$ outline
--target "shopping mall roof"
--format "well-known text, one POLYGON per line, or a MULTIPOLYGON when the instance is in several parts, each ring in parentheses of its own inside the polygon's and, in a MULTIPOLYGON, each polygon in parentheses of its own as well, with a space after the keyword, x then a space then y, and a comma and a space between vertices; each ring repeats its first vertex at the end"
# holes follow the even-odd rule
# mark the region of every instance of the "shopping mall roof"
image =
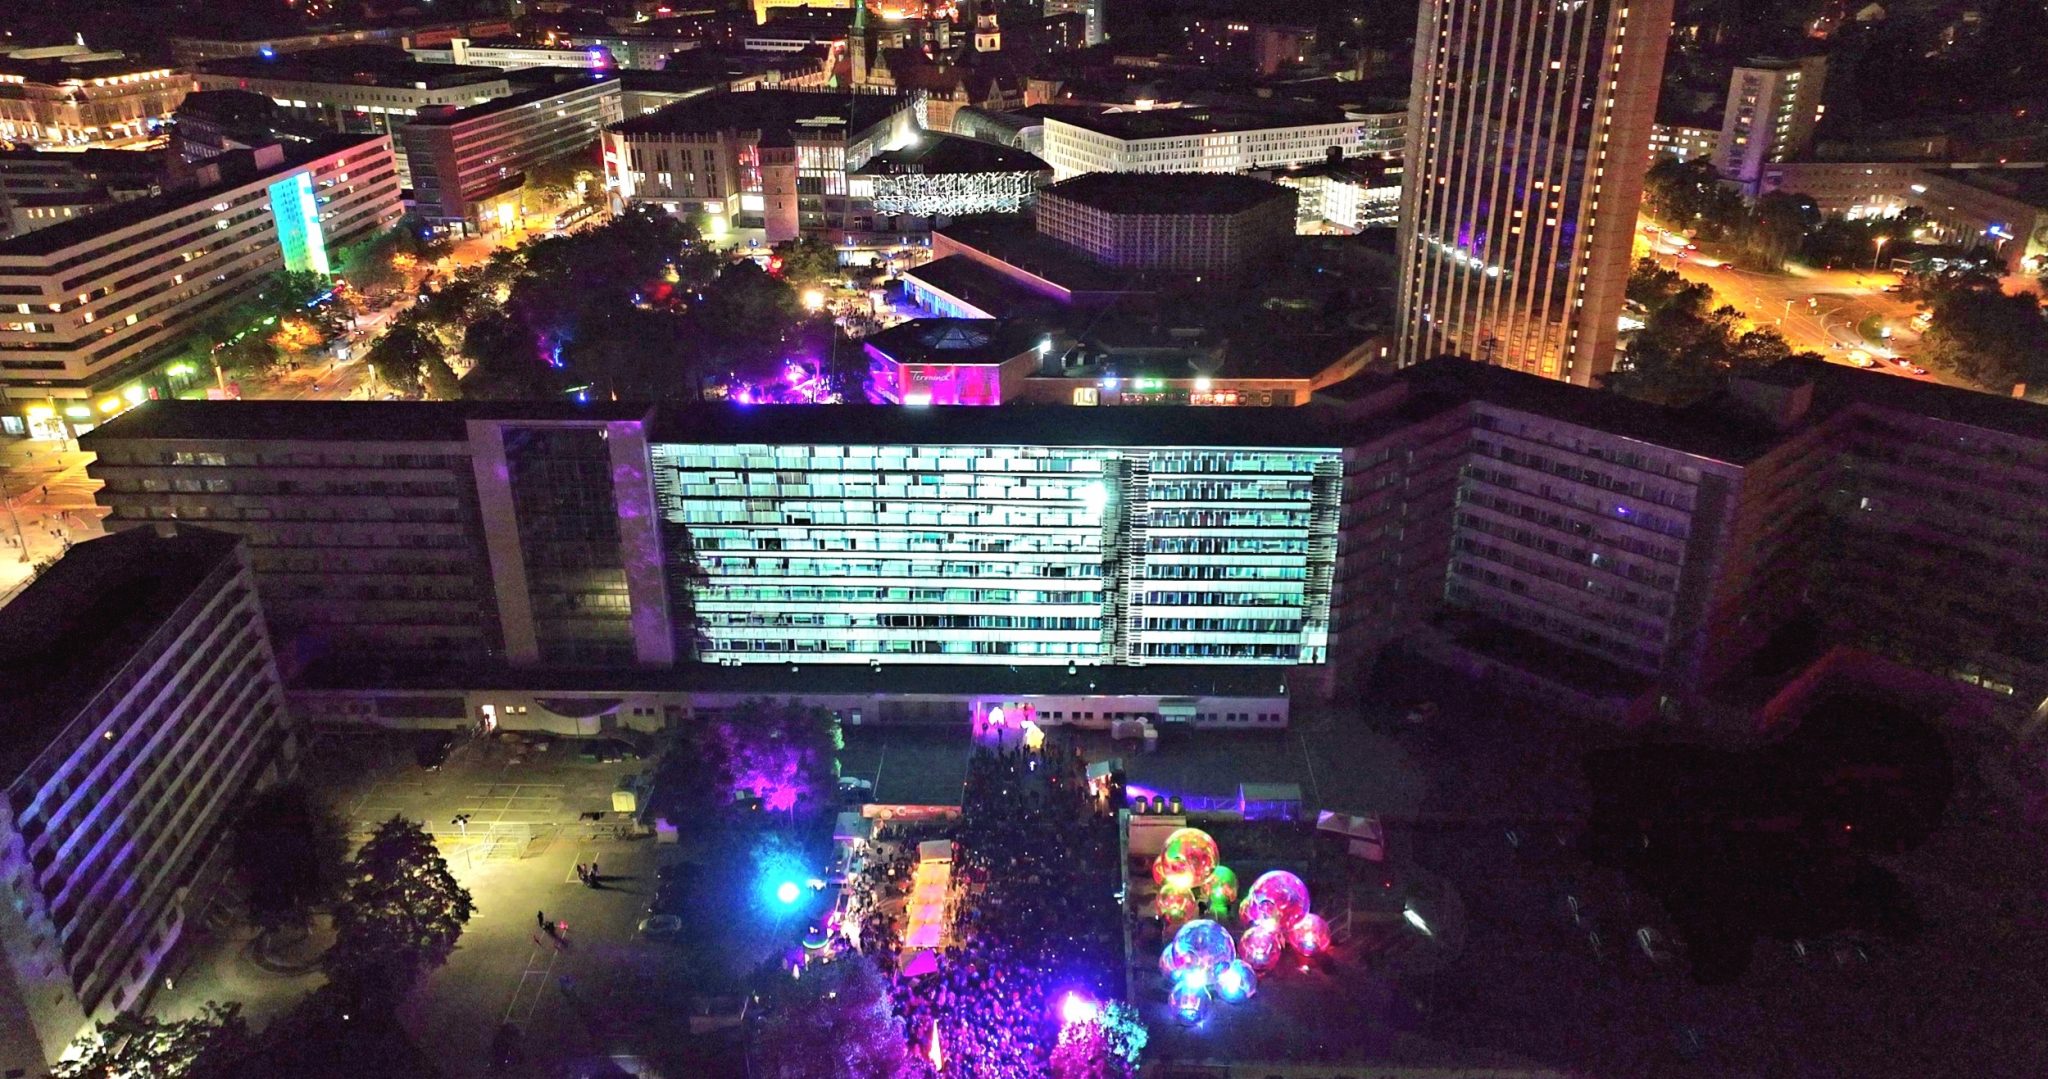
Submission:
POLYGON ((263 56, 229 58, 205 62, 197 66, 201 75, 423 90, 505 80, 506 73, 498 68, 417 61, 400 48, 381 45, 349 45, 263 56))
POLYGON ((628 134, 705 133, 727 130, 771 132, 799 128, 849 128, 855 133, 884 120, 910 105, 908 97, 892 94, 849 94, 778 90, 757 90, 744 92, 710 94, 678 102, 646 115, 627 119, 609 130, 628 134))
POLYGON ((1045 337, 1038 327, 1015 321, 996 319, 922 318, 904 322, 864 338, 862 343, 869 349, 901 364, 998 365, 1036 350, 1045 337))
POLYGON ((892 175, 903 174, 956 174, 1018 172, 1051 172, 1051 166, 1032 153, 998 144, 951 134, 924 131, 904 147, 879 153, 859 169, 861 173, 892 175))
POLYGON ((1262 179, 1241 175, 1182 172, 1168 173, 1120 173, 1100 172, 1084 174, 1049 186, 1041 196, 1062 198, 1113 214, 1156 215, 1235 214, 1271 201, 1294 201, 1296 196, 1292 190, 1262 179))

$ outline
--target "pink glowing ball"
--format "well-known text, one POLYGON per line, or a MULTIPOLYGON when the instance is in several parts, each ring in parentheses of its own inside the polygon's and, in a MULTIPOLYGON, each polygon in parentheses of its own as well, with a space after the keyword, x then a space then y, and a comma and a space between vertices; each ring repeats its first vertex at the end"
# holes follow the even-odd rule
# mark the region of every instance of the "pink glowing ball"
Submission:
POLYGON ((1330 929, 1325 919, 1310 912, 1295 921, 1288 931, 1289 942, 1295 950, 1305 957, 1318 955, 1330 946, 1330 929))
POLYGON ((1200 829, 1182 828, 1169 834, 1154 867, 1155 879, 1164 878, 1163 884, 1192 891, 1200 891, 1208 882, 1219 860, 1219 851, 1214 839, 1200 829))
POLYGON ((1298 876, 1288 871, 1276 870, 1263 874, 1253 882, 1241 907, 1241 917, 1247 924, 1263 921, 1272 921, 1283 927, 1290 926, 1309 910, 1310 903, 1308 889, 1298 876))
POLYGON ((1240 936, 1237 948, 1238 956, 1253 970, 1262 973, 1272 968, 1280 959, 1286 948, 1285 936, 1277 923, 1270 921, 1259 921, 1248 926, 1240 936))

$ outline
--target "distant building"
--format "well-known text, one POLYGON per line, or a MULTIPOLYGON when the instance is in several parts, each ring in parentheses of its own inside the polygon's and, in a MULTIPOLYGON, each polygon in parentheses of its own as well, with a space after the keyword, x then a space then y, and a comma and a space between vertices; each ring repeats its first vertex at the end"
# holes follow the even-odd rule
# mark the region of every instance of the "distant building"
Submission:
POLYGON ((631 31, 623 32, 572 35, 576 44, 584 48, 602 48, 611 56, 620 70, 661 71, 674 56, 707 46, 710 36, 696 23, 678 19, 668 19, 635 25, 631 31), (666 31, 653 29, 657 23, 681 24, 666 31))
POLYGON ((1396 255, 1399 270, 1396 360, 1402 367, 1448 353, 1590 387, 1612 368, 1650 139, 1671 19, 1671 0, 1597 0, 1560 10, 1536 0, 1425 0, 1416 41, 1396 255), (1543 65, 1527 77, 1497 77, 1502 51, 1532 43, 1527 26, 1553 22, 1526 63, 1543 65))
POLYGON ((616 125, 605 133, 604 161, 608 186, 625 205, 652 205, 694 222, 717 243, 746 238, 772 243, 807 234, 842 239, 864 235, 875 228, 872 178, 852 174, 882 150, 907 146, 917 130, 914 100, 896 95, 763 90, 696 97, 616 125))
POLYGON ((513 88, 500 68, 423 63, 392 47, 361 46, 312 50, 267 58, 238 58, 208 62, 193 74, 199 91, 242 90, 261 94, 272 101, 283 119, 320 125, 335 132, 384 134, 393 138, 403 186, 412 187, 408 153, 400 129, 424 110, 467 107, 512 94, 513 88))
POLYGON ((570 157, 587 156, 594 170, 598 164, 598 144, 605 126, 623 119, 623 96, 616 74, 594 72, 464 108, 444 106, 424 110, 400 131, 411 166, 416 214, 427 221, 485 233, 511 225, 519 216, 517 193, 524 185, 526 169, 570 157))
POLYGON ((875 214, 908 218, 915 220, 895 223, 893 227, 926 231, 933 219, 980 213, 1017 214, 1030 206, 1051 175, 1050 167, 1037 157, 1016 149, 937 132, 923 131, 908 145, 876 154, 853 174, 870 182, 875 214))
POLYGON ((1392 228, 1397 222, 1402 186, 1403 167, 1398 160, 1361 156, 1257 173, 1262 177, 1298 192, 1296 232, 1306 234, 1332 232, 1349 235, 1371 228, 1392 228))
POLYGON ((166 155, 160 151, 90 149, 82 151, 48 151, 22 150, 0 151, 0 241, 59 224, 115 203, 161 194, 169 171, 166 155))
POLYGON ((1044 0, 1043 13, 1048 16, 1080 13, 1085 19, 1084 46, 1091 47, 1102 43, 1105 39, 1103 23, 1103 0, 1044 0))
POLYGON ((1650 134, 1649 157, 1652 161, 1662 156, 1670 156, 1681 162, 1699 160, 1711 161, 1715 159, 1722 141, 1721 129, 1682 122, 1659 122, 1652 125, 1650 134))
POLYGON ((1069 108, 1047 111, 1042 156, 1053 166, 1058 181, 1089 172, 1191 172, 1234 173, 1256 168, 1284 167, 1322 161, 1333 146, 1348 154, 1360 149, 1362 122, 1332 107, 1069 108))
POLYGON ((0 611, 0 775, 8 795, 0 813, 0 869, 12 900, 0 906, 0 1070, 40 1076, 92 1022, 146 1008, 169 956, 210 902, 225 870, 226 832, 240 806, 256 789, 289 773, 300 751, 245 553, 234 536, 187 526, 163 534, 147 528, 81 543, 0 611))
POLYGON ((1195 173, 1135 174, 1094 173, 1059 182, 1041 192, 1036 212, 1039 233, 1082 251, 1104 266, 1127 270, 1159 270, 1196 274, 1231 274, 1271 259, 1293 237, 1297 196, 1286 187, 1256 178, 1195 173))
POLYGON ((192 165, 234 150, 249 150, 276 143, 308 143, 331 135, 333 130, 313 121, 293 118, 266 95, 244 90, 201 90, 188 95, 174 115, 169 143, 174 165, 192 165))
POLYGON ((1714 163, 1723 176, 1742 184, 1751 194, 1756 191, 1765 166, 1799 156, 1811 146, 1814 130, 1824 107, 1822 103, 1827 63, 1825 56, 1817 55, 1795 59, 1759 58, 1733 69, 1714 163))
POLYGON ((704 48, 674 55, 660 71, 626 69, 619 72, 623 95, 624 114, 628 118, 649 115, 669 105, 710 93, 779 89, 823 89, 833 81, 832 57, 824 48, 795 53, 748 52, 737 48, 704 48))
POLYGON ((428 46, 445 43, 454 37, 491 38, 512 34, 513 24, 507 17, 496 17, 371 28, 334 29, 281 36, 256 35, 211 37, 173 35, 170 40, 175 63, 188 68, 208 61, 238 57, 273 56, 348 45, 428 46))
POLYGON ((0 314, 0 432, 43 438, 69 438, 149 398, 167 396, 213 376, 192 336, 206 317, 248 294, 277 269, 328 271, 330 249, 396 223, 403 211, 389 140, 379 135, 333 136, 314 144, 231 152, 196 166, 193 186, 115 205, 58 225, 0 242, 0 293, 18 301, 21 310, 0 314))
POLYGON ((612 72, 619 66, 609 50, 601 45, 577 46, 536 46, 509 40, 477 41, 457 36, 444 45, 412 47, 408 49, 414 59, 428 63, 487 67, 511 70, 534 68, 567 68, 588 70, 594 72, 612 72))
POLYGON ((1948 166, 1911 162, 1784 162, 1766 166, 1760 176, 1759 193, 1780 191, 1810 196, 1822 213, 1856 219, 1889 218, 1912 206, 1925 211, 1926 221, 1915 237, 1926 242, 1988 248, 1998 256, 2007 272, 2038 273, 2048 269, 2048 168, 2035 164, 2007 167, 1970 165, 1948 166))
POLYGON ((156 66, 115 53, 93 52, 81 45, 44 48, 16 48, 0 51, 0 139, 33 148, 122 145, 151 139, 192 87, 189 78, 171 68, 156 66))

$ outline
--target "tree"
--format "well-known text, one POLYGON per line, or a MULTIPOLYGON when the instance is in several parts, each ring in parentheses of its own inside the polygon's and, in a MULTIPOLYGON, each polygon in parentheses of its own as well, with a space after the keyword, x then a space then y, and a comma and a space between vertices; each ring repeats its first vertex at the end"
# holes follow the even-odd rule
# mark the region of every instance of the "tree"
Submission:
POLYGON ((395 392, 404 397, 418 397, 423 387, 423 370, 430 358, 440 358, 440 346, 415 319, 401 318, 373 344, 366 357, 368 364, 378 377, 395 392))
POLYGON ((1744 329, 1742 313, 1727 305, 1712 309, 1712 291, 1703 284, 1685 284, 1649 260, 1641 260, 1631 275, 1628 295, 1647 309, 1646 325, 1629 340, 1617 367, 1602 380, 1605 388, 1659 404, 1684 405, 1716 393, 1732 374, 1775 364, 1792 355, 1789 346, 1775 330, 1764 328, 1744 329))
POLYGON ((169 1021, 126 1013, 97 1024, 93 1032, 79 1037, 73 1044, 68 1058, 50 1072, 51 1079, 118 1079, 129 1076, 146 1076, 152 1079, 198 1079, 221 1074, 229 1063, 250 1048, 250 1034, 238 1003, 207 1002, 197 1018, 169 1021))
POLYGON ((1933 297, 1933 321, 1923 337, 1923 356, 1930 362, 2000 392, 2008 392, 2020 382, 2036 393, 2048 384, 2048 321, 2043 320, 2040 300, 2029 292, 2010 296, 1996 289, 1962 287, 1942 290, 1933 297))
POLYGON ((313 321, 300 315, 291 315, 280 319, 269 340, 278 352, 287 355, 301 354, 319 347, 324 343, 325 338, 313 321))
POLYGON ((312 799, 303 785, 289 784, 272 788, 252 801, 236 825, 232 849, 234 866, 258 923, 270 926, 303 923, 309 909, 339 892, 347 856, 347 836, 342 822, 312 799))
POLYGON ((731 716, 713 726, 723 774, 729 777, 733 794, 759 798, 765 808, 782 814, 819 808, 836 792, 837 754, 844 744, 838 718, 823 708, 798 705, 793 701, 776 702, 756 699, 743 702, 731 716))
POLYGON ((475 909, 469 892, 457 883, 432 839, 418 823, 396 816, 380 825, 351 862, 346 886, 333 910, 335 941, 324 959, 331 978, 400 994, 422 974, 445 963, 475 909))
POLYGON ((759 1028, 753 1060, 758 1075, 780 1079, 896 1079, 917 1074, 918 1067, 910 1057, 903 1021, 893 1012, 887 986, 871 961, 856 952, 827 962, 810 965, 798 979, 777 979, 773 1008, 759 1028))
POLYGON ((807 235, 774 245, 771 252, 781 259, 781 275, 784 280, 799 288, 817 285, 844 276, 837 250, 827 239, 813 235, 807 235))
POLYGON ((1704 238, 1717 239, 1739 226, 1745 212, 1740 194, 1723 184, 1711 162, 1705 159, 1682 161, 1668 155, 1659 157, 1646 171, 1644 199, 1652 214, 1682 229, 1694 229, 1704 238))
POLYGON ((1760 197, 1750 208, 1737 232, 1738 260, 1747 267, 1773 273, 1781 271, 1785 261, 1799 252, 1808 234, 1822 225, 1822 216, 1809 196, 1785 192, 1771 192, 1760 197))
POLYGON ((702 290, 703 300, 693 311, 698 322, 719 341, 726 355, 738 361, 778 358, 783 338, 803 317, 797 295, 788 284, 769 275, 751 260, 743 259, 726 265, 717 278, 702 290))
POLYGON ((437 350, 427 356, 422 365, 422 384, 425 397, 434 400, 456 400, 462 396, 460 381, 441 352, 437 350))

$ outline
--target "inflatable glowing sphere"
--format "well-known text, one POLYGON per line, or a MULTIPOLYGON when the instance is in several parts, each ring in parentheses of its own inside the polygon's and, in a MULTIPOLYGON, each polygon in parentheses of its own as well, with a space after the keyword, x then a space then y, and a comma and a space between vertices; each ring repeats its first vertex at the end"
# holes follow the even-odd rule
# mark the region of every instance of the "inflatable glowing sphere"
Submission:
POLYGON ((1275 870, 1261 875, 1250 887, 1241 908, 1241 918, 1248 924, 1264 921, 1272 921, 1283 927, 1290 926, 1309 910, 1309 891, 1297 875, 1283 870, 1275 870))
POLYGON ((1200 1023, 1206 1013, 1210 998, 1209 990, 1203 986, 1182 982, 1176 984, 1169 994, 1169 1002, 1175 1013, 1185 1022, 1191 1025, 1200 1023))
POLYGON ((1160 957, 1159 964, 1161 974, 1171 980, 1176 978, 1181 971, 1193 965, 1193 957, 1179 946, 1179 941, 1175 940, 1162 950, 1160 957))
POLYGON ((1317 955, 1328 948, 1330 943, 1330 929, 1325 919, 1318 915, 1310 913, 1302 916, 1288 929, 1288 939, 1293 948, 1305 957, 1317 955))
POLYGON ((1160 892, 1156 905, 1157 914, 1166 922, 1176 925, 1194 919, 1199 912, 1195 899, 1189 892, 1177 889, 1171 889, 1160 892))
POLYGON ((1164 875, 1163 885, 1194 891, 1207 884, 1219 860, 1218 848, 1213 838, 1199 829, 1181 828, 1169 834, 1161 854, 1155 862, 1155 876, 1164 875))
POLYGON ((1188 955, 1192 966, 1208 972, 1213 976, 1219 969, 1226 966, 1236 958, 1236 947, 1228 931, 1213 920, 1200 919, 1186 923, 1177 931, 1172 948, 1188 955))
POLYGON ((1151 875, 1155 885, 1162 889, 1168 887, 1167 864, 1163 858, 1155 858, 1152 865, 1151 875))
POLYGON ((1227 866, 1219 865, 1214 867, 1206 886, 1207 901, 1212 905, 1220 901, 1226 905, 1235 904, 1240 894, 1239 884, 1236 874, 1227 866))
POLYGON ((1262 972, 1269 970, 1278 962, 1286 948, 1286 940, 1278 924, 1271 921, 1259 921, 1252 924, 1243 931, 1238 942, 1238 955, 1253 971, 1262 972))
POLYGON ((1214 991, 1219 998, 1230 1003, 1239 1003, 1250 998, 1256 991, 1257 976, 1250 966, 1240 958, 1232 961, 1214 976, 1214 991))
POLYGON ((1206 905, 1206 917, 1221 922, 1229 920, 1232 914, 1232 903, 1221 894, 1212 892, 1211 896, 1206 905))

